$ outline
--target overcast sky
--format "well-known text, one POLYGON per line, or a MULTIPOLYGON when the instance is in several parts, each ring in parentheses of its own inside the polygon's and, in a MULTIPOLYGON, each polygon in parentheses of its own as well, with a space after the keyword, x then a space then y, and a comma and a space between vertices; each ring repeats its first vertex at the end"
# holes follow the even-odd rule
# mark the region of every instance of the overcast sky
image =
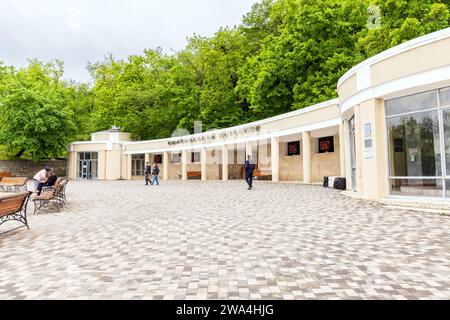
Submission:
POLYGON ((102 60, 107 53, 111 53, 117 58, 124 58, 131 54, 140 54, 145 49, 160 46, 167 52, 180 50, 187 44, 186 37, 195 34, 206 36, 214 34, 221 26, 234 26, 239 24, 243 15, 248 12, 257 0, 39 0, 0 0, 0 60, 7 64, 19 67, 27 65, 27 58, 36 58, 46 61, 56 58, 64 59, 65 65, 65 77, 84 82, 90 81, 90 77, 86 69, 86 63, 102 60))

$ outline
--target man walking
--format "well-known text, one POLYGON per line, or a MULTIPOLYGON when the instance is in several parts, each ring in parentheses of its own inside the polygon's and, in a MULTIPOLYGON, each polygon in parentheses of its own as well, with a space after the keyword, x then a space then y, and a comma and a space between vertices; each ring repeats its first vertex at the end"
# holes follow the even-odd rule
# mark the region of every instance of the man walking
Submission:
POLYGON ((150 162, 147 161, 146 164, 144 173, 145 175, 145 185, 147 185, 151 182, 150 177, 151 171, 151 167, 150 162))
POLYGON ((253 187, 252 182, 253 184, 253 174, 255 169, 255 165, 249 154, 245 163, 245 178, 248 185, 248 190, 251 190, 253 187))
POLYGON ((155 183, 159 186, 159 181, 158 177, 160 173, 160 170, 156 162, 155 161, 152 172, 153 178, 152 182, 151 183, 152 187, 155 183))

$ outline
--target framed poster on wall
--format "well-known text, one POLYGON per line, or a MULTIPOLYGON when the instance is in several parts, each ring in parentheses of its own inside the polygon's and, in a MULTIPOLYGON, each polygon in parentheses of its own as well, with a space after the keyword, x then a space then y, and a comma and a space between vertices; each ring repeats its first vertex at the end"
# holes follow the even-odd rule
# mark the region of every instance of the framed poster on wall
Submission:
POLYGON ((162 155, 158 154, 160 155, 154 155, 154 162, 156 162, 158 164, 162 164, 162 155))
POLYGON ((293 156, 300 155, 300 141, 294 141, 292 142, 288 142, 287 146, 288 156, 293 156))
POLYGON ((318 138, 319 148, 319 153, 323 153, 334 152, 334 137, 332 136, 328 137, 318 138))

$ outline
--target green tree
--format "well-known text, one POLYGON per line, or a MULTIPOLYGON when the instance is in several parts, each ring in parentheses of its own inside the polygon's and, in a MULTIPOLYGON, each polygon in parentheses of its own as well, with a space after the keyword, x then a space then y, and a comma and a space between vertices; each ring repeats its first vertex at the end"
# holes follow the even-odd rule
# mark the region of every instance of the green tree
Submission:
POLYGON ((63 91, 64 87, 60 80, 63 73, 62 61, 55 61, 45 64, 36 60, 31 60, 28 67, 17 71, 13 71, 8 80, 3 85, 0 113, 0 142, 10 150, 17 150, 17 157, 26 152, 34 159, 39 159, 64 155, 67 145, 74 136, 76 129, 73 120, 74 116, 72 111, 67 106, 63 91))

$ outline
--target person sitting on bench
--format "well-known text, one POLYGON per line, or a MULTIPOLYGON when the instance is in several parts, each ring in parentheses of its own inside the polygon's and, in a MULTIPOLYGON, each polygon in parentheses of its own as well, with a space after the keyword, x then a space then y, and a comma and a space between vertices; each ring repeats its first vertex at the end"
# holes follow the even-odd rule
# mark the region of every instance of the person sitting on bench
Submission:
POLYGON ((40 183, 38 184, 37 191, 37 195, 39 196, 41 192, 43 187, 49 187, 54 186, 57 180, 57 178, 56 174, 54 170, 50 169, 49 174, 49 178, 45 181, 47 182, 40 183))
POLYGON ((47 181, 47 177, 48 173, 50 170, 50 168, 46 166, 44 166, 44 168, 37 173, 36 174, 33 178, 34 182, 34 192, 38 192, 38 188, 39 184, 44 183, 47 181))

